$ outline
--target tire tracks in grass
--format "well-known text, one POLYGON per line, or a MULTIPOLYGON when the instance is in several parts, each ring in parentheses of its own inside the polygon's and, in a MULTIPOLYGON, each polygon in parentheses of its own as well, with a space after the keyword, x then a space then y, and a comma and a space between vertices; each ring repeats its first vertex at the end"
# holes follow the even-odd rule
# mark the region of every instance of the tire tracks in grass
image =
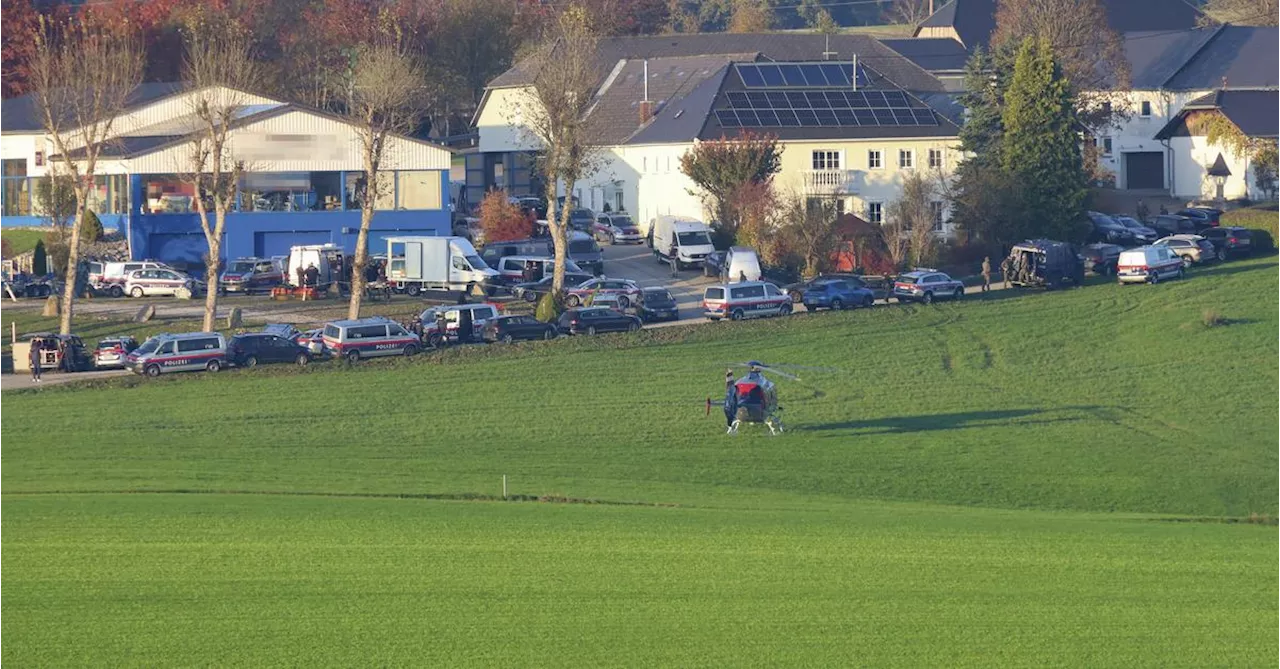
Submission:
POLYGON ((7 492, 6 496, 20 497, 87 495, 205 495, 306 497, 352 499, 395 499, 441 501, 494 502, 533 502, 540 503, 677 508, 683 506, 675 503, 614 500, 572 497, 552 494, 536 495, 519 494, 506 496, 478 493, 374 493, 306 491, 174 488, 170 489, 68 490, 50 490, 7 492))

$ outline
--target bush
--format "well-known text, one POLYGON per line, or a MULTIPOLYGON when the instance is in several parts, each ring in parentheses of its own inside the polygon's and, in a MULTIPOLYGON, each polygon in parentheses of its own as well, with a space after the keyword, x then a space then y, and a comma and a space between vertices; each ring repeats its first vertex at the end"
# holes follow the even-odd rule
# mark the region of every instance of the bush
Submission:
POLYGON ((1266 253, 1272 253, 1275 249, 1275 242, 1272 234, 1266 230, 1256 229, 1251 229, 1251 249, 1253 252, 1266 253))
POLYGON ((69 245, 63 240, 59 236, 56 232, 51 232, 46 234, 44 247, 48 258, 48 267, 54 274, 60 277, 64 276, 66 271, 69 258, 69 245))
POLYGON ((504 191, 493 190, 486 195, 480 206, 480 221, 485 243, 496 242, 528 238, 532 233, 533 224, 529 218, 525 216, 517 206, 511 203, 504 191))
POLYGON ((549 293, 544 295, 539 299, 535 313, 535 318, 542 322, 550 323, 556 321, 565 310, 565 306, 563 296, 557 293, 549 293))
POLYGON ((0 240, 0 256, 7 260, 13 256, 12 245, 9 239, 5 238, 0 240))
POLYGON ((48 273, 48 264, 44 241, 42 240, 37 240, 34 250, 33 267, 33 273, 37 276, 42 276, 48 273))
POLYGON ((1227 324, 1227 320, 1217 311, 1213 309, 1205 309, 1202 313, 1202 323, 1206 328, 1211 328, 1227 324))
POLYGON ((1221 224, 1225 226, 1237 226, 1269 232, 1272 239, 1280 234, 1280 217, 1274 208, 1270 208, 1265 205, 1259 205, 1258 207, 1233 210, 1224 213, 1221 218, 1221 224))
POLYGON ((89 244, 95 243, 103 239, 105 233, 104 228, 98 216, 91 210, 87 210, 81 225, 81 237, 82 243, 89 244))

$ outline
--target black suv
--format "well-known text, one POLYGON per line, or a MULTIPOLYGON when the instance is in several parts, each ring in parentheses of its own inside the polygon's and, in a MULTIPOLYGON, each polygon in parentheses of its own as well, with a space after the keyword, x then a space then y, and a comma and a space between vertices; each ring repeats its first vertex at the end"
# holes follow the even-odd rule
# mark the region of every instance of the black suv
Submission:
POLYGON ((672 321, 679 319, 679 312, 676 300, 666 288, 658 287, 643 288, 639 309, 639 314, 642 320, 646 322, 672 321))
POLYGON ((594 307, 570 309, 562 314, 557 323, 560 332, 566 334, 585 334, 592 335, 605 332, 632 331, 639 330, 641 326, 640 318, 634 316, 623 314, 608 308, 594 307))
POLYGON ((486 322, 482 332, 483 341, 510 343, 516 340, 554 339, 558 333, 556 325, 539 321, 529 315, 507 315, 490 319, 486 322))
POLYGON ((285 362, 293 362, 301 366, 307 365, 311 360, 311 354, 308 349, 294 342, 274 334, 262 333, 248 333, 237 335, 231 338, 227 345, 227 359, 231 364, 242 367, 253 367, 260 363, 285 362))
POLYGON ((1190 219, 1195 223, 1197 234, 1206 228, 1217 227, 1220 225, 1220 218, 1223 212, 1219 209, 1206 207, 1191 207, 1175 212, 1175 215, 1182 216, 1190 219))
POLYGON ((1081 254, 1084 258, 1085 268, 1098 275, 1109 276, 1114 276, 1118 269, 1118 259, 1124 248, 1116 244, 1097 243, 1087 245, 1081 249, 1081 254))
POLYGON ((1214 244, 1218 260, 1225 260, 1227 255, 1246 255, 1252 250, 1252 236, 1250 230, 1242 227, 1230 226, 1232 227, 1218 227, 1208 228, 1199 234, 1214 244))
POLYGON ((1163 214, 1154 217, 1147 223, 1148 227, 1154 228, 1161 237, 1179 234, 1197 234, 1200 228, 1194 220, 1186 216, 1180 215, 1163 214))

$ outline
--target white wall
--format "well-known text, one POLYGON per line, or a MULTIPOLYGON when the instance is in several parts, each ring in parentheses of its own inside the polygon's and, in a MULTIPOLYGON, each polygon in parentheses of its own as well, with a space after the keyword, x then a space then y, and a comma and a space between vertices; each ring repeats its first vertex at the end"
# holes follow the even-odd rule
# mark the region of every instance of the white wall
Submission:
POLYGON ((479 134, 478 148, 481 153, 533 150, 538 145, 524 124, 532 104, 536 104, 529 87, 490 89, 487 98, 477 117, 477 130, 479 134))
POLYGON ((35 170, 40 169, 35 167, 35 154, 38 146, 43 146, 43 136, 35 134, 7 134, 0 137, 0 159, 26 159, 28 175, 33 174, 35 170))
MULTIPOLYGON (((1112 141, 1111 155, 1100 155, 1099 162, 1101 167, 1116 176, 1116 188, 1123 189, 1128 188, 1122 154, 1138 152, 1165 152, 1165 147, 1154 137, 1189 101, 1202 96, 1209 91, 1131 91, 1113 94, 1110 98, 1114 109, 1125 112, 1128 116, 1112 126, 1098 130, 1097 134, 1100 144, 1103 138, 1110 137, 1112 141), (1144 118, 1141 114, 1143 100, 1149 102, 1151 114, 1144 118)), ((1168 188, 1168 165, 1166 164, 1165 187, 1168 188)))
POLYGON ((614 192, 621 191, 625 207, 642 229, 647 230, 650 221, 658 215, 669 214, 683 215, 705 220, 701 199, 688 191, 698 189, 679 169, 679 158, 692 147, 692 143, 658 145, 609 147, 602 155, 599 169, 587 180, 574 188, 580 192, 584 205, 599 212, 606 197, 612 207, 616 207, 614 192))
MULTIPOLYGON (((355 127, 338 120, 300 110, 295 110, 235 129, 231 136, 232 151, 250 161, 252 172, 352 171, 363 169, 359 139, 355 127), (280 136, 309 137, 309 142, 282 142, 271 138, 280 136)), ((383 167, 387 169, 450 170, 452 153, 445 149, 417 141, 395 138, 388 142, 383 167)), ((134 173, 168 173, 182 170, 190 144, 184 144, 136 157, 129 166, 134 173)))
POLYGON ((1246 197, 1260 198, 1264 195, 1257 189, 1249 161, 1218 145, 1210 145, 1205 137, 1176 137, 1169 140, 1174 156, 1174 196, 1179 198, 1196 199, 1214 199, 1216 195, 1216 183, 1206 172, 1221 152, 1232 175, 1224 183, 1224 198, 1231 199, 1246 197))

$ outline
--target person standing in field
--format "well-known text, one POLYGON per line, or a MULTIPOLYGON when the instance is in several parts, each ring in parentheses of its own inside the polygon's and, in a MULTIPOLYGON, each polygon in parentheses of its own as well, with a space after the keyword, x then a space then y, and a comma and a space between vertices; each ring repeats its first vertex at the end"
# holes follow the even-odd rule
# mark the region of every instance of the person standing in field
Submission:
POLYGON ((983 279, 982 292, 986 292, 990 291, 991 266, 989 256, 984 256, 981 266, 981 274, 983 279))
POLYGON ((1009 288, 1011 265, 1012 265, 1010 257, 1006 257, 1001 264, 1001 269, 1002 279, 1004 283, 1004 288, 1009 288))

